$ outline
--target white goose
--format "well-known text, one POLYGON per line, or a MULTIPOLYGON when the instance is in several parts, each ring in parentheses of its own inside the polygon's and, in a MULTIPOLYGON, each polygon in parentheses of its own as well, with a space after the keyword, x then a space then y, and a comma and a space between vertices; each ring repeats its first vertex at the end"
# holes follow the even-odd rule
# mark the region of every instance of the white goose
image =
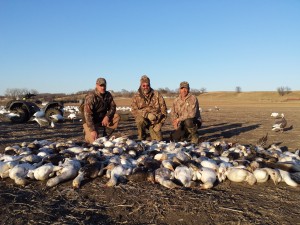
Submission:
POLYGON ((11 169, 19 163, 19 161, 17 160, 13 161, 6 161, 4 162, 0 161, 0 174, 1 178, 5 178, 9 177, 9 173, 10 169, 11 169))
POLYGON ((254 185, 256 183, 256 179, 254 175, 250 172, 243 168, 231 167, 229 167, 225 174, 228 179, 233 182, 244 182, 244 181, 251 185, 254 185))
POLYGON ((210 168, 202 167, 200 170, 201 177, 200 178, 200 179, 203 184, 200 185, 200 188, 203 189, 208 189, 213 187, 215 182, 216 182, 217 178, 217 176, 216 171, 210 168))
POLYGON ((299 183, 292 179, 291 174, 287 171, 286 171, 279 169, 280 174, 282 178, 282 182, 283 181, 288 185, 294 187, 300 186, 299 185, 299 183))
POLYGON ((281 176, 278 170, 269 168, 258 168, 254 170, 253 173, 258 183, 266 182, 269 178, 270 177, 273 181, 276 186, 281 180, 281 176))
POLYGON ((132 171, 132 168, 130 167, 124 167, 121 163, 120 165, 116 165, 112 163, 107 166, 108 170, 110 170, 110 174, 108 171, 107 176, 110 176, 110 178, 108 182, 107 181, 106 186, 110 187, 115 186, 120 178, 124 176, 130 175, 132 171))
POLYGON ((26 180, 26 177, 29 170, 33 170, 35 167, 35 166, 29 163, 23 163, 15 166, 11 169, 10 169, 9 173, 9 177, 14 180, 17 185, 25 186, 28 182, 28 180, 26 180))
POLYGON ((38 180, 43 181, 49 179, 49 177, 51 177, 55 175, 53 174, 57 171, 61 170, 63 168, 60 166, 56 166, 51 163, 47 163, 37 168, 30 170, 29 170, 27 175, 29 178, 38 180))
POLYGON ((163 186, 171 189, 180 187, 180 186, 174 183, 171 179, 175 178, 174 177, 174 172, 166 168, 157 168, 159 169, 155 170, 155 181, 163 186))
POLYGON ((57 176, 52 178, 48 180, 46 184, 48 187, 52 187, 55 186, 60 183, 74 178, 76 177, 81 166, 80 162, 78 160, 74 160, 67 158, 66 158, 64 163, 60 166, 64 167, 61 170, 57 171, 57 176))
POLYGON ((184 187, 190 187, 192 183, 192 173, 191 168, 190 170, 187 166, 183 166, 183 165, 181 166, 177 166, 174 172, 174 177, 181 182, 184 187))

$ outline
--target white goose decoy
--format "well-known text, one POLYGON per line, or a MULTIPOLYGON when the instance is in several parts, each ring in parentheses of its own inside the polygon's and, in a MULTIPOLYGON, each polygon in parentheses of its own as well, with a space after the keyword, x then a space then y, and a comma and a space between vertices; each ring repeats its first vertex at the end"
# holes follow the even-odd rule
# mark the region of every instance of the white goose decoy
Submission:
POLYGON ((5 115, 10 119, 14 117, 20 117, 20 115, 16 113, 12 112, 9 113, 5 115))
POLYGON ((283 113, 281 115, 281 119, 275 122, 273 126, 272 125, 272 130, 276 132, 279 131, 283 132, 283 129, 287 126, 287 122, 283 113))
POLYGON ((49 121, 44 117, 36 117, 32 119, 32 121, 36 121, 40 126, 40 127, 44 127, 49 126, 49 121))
POLYGON ((60 114, 54 114, 49 116, 52 120, 52 121, 56 122, 60 122, 64 121, 64 117, 60 114))
POLYGON ((52 178, 47 181, 46 186, 51 187, 55 186, 60 183, 74 178, 76 177, 81 166, 80 162, 78 160, 74 160, 67 158, 66 158, 64 163, 60 166, 64 167, 61 170, 57 171, 57 176, 52 178))
POLYGON ((271 117, 275 118, 279 118, 280 116, 281 115, 277 112, 273 112, 272 114, 271 112, 271 117))
POLYGON ((244 182, 244 181, 251 185, 254 185, 256 183, 256 179, 254 175, 250 172, 243 168, 231 167, 229 167, 225 174, 228 179, 233 182, 244 182))
POLYGON ((45 112, 42 110, 40 110, 36 112, 32 115, 35 116, 33 117, 40 118, 45 116, 45 112))
POLYGON ((77 118, 76 113, 71 113, 68 115, 68 119, 72 120, 73 123, 76 118, 77 118))
POLYGON ((262 183, 267 181, 269 178, 270 177, 276 186, 281 180, 281 176, 278 170, 269 168, 258 168, 253 171, 253 175, 254 175, 258 183, 262 183))

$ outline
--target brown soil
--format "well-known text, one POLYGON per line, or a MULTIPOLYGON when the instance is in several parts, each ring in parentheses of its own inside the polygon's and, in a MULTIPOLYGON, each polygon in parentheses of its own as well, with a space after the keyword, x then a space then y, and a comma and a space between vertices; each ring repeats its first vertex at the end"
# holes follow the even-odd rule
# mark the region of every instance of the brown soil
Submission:
MULTIPOLYGON (((87 181, 78 191, 73 190, 70 181, 48 189, 43 182, 33 182, 25 187, 20 187, 14 184, 10 179, 0 180, 1 224, 300 224, 300 188, 291 187, 284 183, 276 185, 271 181, 250 186, 245 183, 232 183, 227 180, 209 190, 205 190, 184 188, 171 190, 157 184, 128 182, 120 184, 112 188, 105 187, 106 178, 102 177, 87 181)), ((294 152, 300 145, 300 108, 298 107, 275 104, 263 105, 245 104, 241 106, 219 106, 221 110, 209 110, 209 105, 205 106, 202 115, 204 121, 203 126, 199 131, 202 141, 222 140, 244 144, 256 144, 257 140, 268 132, 269 134, 268 144, 276 143, 287 150, 294 152), (274 120, 269 115, 274 111, 284 112, 288 122, 288 126, 293 125, 293 129, 287 130, 282 133, 275 133, 270 130, 274 120)), ((30 122, 23 124, 12 124, 0 117, 0 153, 7 146, 44 139, 56 141, 64 141, 71 140, 79 142, 83 140, 81 123, 77 121, 73 122, 67 121, 53 129, 47 128, 39 128, 36 123, 30 122)), ((136 139, 136 131, 133 119, 130 115, 126 120, 121 121, 117 134, 136 139)), ((168 119, 163 131, 164 137, 167 141, 171 130, 170 121, 168 119)))

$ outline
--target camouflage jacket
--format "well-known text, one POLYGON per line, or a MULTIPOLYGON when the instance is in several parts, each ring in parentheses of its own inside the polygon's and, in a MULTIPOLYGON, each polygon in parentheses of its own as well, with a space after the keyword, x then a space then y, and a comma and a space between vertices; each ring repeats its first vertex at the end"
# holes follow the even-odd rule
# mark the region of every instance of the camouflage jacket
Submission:
POLYGON ((131 108, 132 115, 136 118, 138 116, 146 117, 148 113, 153 113, 158 119, 157 123, 164 123, 167 117, 167 108, 163 97, 159 92, 152 89, 150 91, 149 95, 145 96, 142 92, 140 88, 139 89, 135 94, 132 99, 131 108))
POLYGON ((190 93, 186 96, 185 100, 180 98, 182 97, 178 96, 174 101, 171 110, 171 116, 172 120, 176 119, 177 118, 180 120, 178 121, 183 121, 186 119, 191 118, 195 118, 201 120, 201 116, 200 113, 198 100, 195 96, 190 93))
POLYGON ((88 93, 85 97, 84 105, 83 109, 84 113, 83 122, 86 123, 90 131, 92 131, 96 130, 95 128, 95 124, 101 124, 102 121, 105 116, 108 116, 110 121, 111 121, 116 111, 116 105, 110 92, 106 91, 104 94, 100 94, 95 88, 95 90, 88 93))

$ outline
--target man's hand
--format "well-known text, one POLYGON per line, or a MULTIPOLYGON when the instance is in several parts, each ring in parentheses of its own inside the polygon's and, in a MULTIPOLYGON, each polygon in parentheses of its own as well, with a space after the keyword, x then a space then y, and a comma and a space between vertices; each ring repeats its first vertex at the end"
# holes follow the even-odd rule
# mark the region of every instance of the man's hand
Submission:
POLYGON ((109 125, 109 120, 108 116, 105 116, 102 121, 102 126, 106 126, 105 127, 109 125))
POLYGON ((152 113, 148 113, 147 117, 150 121, 154 121, 158 118, 152 113))
POLYGON ((154 123, 157 119, 157 117, 152 113, 148 113, 147 117, 151 122, 153 125, 154 123))
POLYGON ((92 131, 91 134, 92 139, 95 141, 98 137, 98 135, 96 131, 92 131))
POLYGON ((174 119, 173 121, 173 125, 174 129, 177 129, 178 128, 179 120, 178 119, 174 119))

